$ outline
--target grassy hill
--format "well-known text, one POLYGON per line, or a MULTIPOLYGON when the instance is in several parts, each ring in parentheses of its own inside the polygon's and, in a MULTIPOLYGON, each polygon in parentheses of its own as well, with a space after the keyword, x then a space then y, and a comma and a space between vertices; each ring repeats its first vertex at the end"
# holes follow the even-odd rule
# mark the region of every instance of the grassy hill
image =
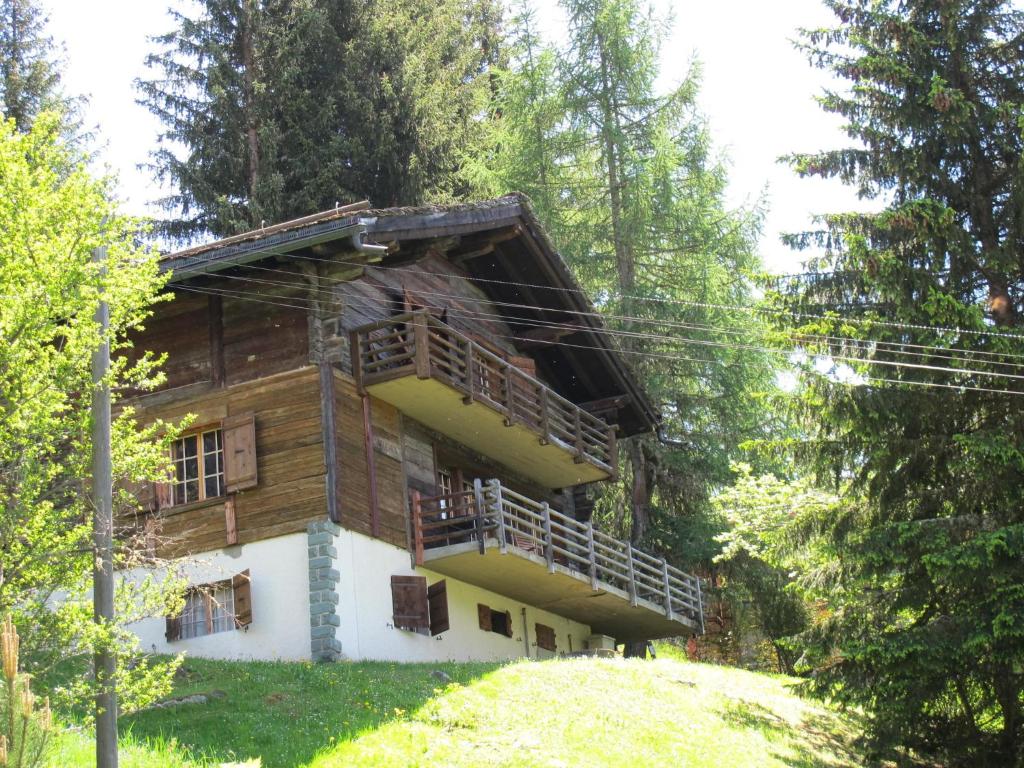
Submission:
MULTIPOLYGON (((358 663, 329 665, 187 661, 174 697, 204 694, 206 703, 183 703, 122 718, 124 768, 187 768, 259 760, 263 768, 367 766, 667 766, 694 768, 797 766, 805 768, 862 764, 852 744, 857 732, 856 723, 791 692, 791 679, 675 660, 568 659, 555 661, 496 664, 418 664, 358 663)), ((83 733, 63 736, 52 766, 91 766, 93 746, 83 733)))

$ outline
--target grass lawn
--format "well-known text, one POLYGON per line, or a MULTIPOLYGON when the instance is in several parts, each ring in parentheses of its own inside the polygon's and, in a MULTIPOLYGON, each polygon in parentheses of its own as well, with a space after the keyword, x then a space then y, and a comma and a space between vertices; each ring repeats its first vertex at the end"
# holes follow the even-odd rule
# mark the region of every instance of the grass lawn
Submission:
MULTIPOLYGON (((263 768, 367 766, 665 766, 698 768, 795 766, 806 768, 863 764, 851 745, 857 733, 855 723, 792 693, 789 679, 676 660, 571 659, 554 661, 496 664, 440 664, 342 663, 329 665, 187 661, 174 696, 205 692, 209 702, 152 710, 122 719, 124 768, 205 766, 259 759, 263 768), (445 684, 431 673, 442 669, 452 680, 445 684)), ((64 736, 52 766, 91 765, 93 747, 84 734, 64 736)))

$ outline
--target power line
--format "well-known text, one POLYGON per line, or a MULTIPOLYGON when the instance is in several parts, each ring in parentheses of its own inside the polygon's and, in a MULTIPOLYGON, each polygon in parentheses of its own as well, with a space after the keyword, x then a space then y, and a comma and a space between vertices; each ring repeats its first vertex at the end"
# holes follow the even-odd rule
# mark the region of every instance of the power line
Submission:
MULTIPOLYGON (((830 379, 835 383, 847 386, 860 386, 864 383, 890 384, 947 389, 963 392, 971 391, 989 393, 1015 395, 1024 395, 1024 392, 1014 390, 980 387, 972 384, 956 384, 876 377, 860 376, 861 382, 850 382, 830 379)), ((244 292, 217 288, 195 288, 181 285, 182 290, 211 295, 229 296, 235 298, 304 311, 308 311, 309 306, 256 298, 244 292)), ((710 364, 728 364, 725 360, 693 358, 672 354, 651 353, 633 350, 616 350, 621 354, 642 358, 710 364)), ((603 347, 575 344, 559 341, 536 340, 533 342, 550 346, 597 351, 605 351, 603 347)), ((945 372, 959 374, 973 373, 963 369, 930 367, 945 372)), ((355 300, 363 302, 364 306, 380 306, 368 304, 366 297, 349 297, 350 301, 355 300)), ((766 351, 782 354, 790 354, 783 350, 765 348, 766 351)), ((497 334, 499 338, 521 341, 515 337, 497 334)), ((923 367, 896 363, 894 367, 923 367)), ((675 337, 666 337, 672 340, 684 342, 691 341, 675 337)), ((870 364, 872 361, 853 359, 857 362, 870 364)), ((718 343, 715 345, 729 348, 734 348, 727 344, 718 343)), ((297 301, 312 301, 308 299, 296 298, 297 301)))
MULTIPOLYGON (((1024 354, 992 352, 988 351, 853 338, 847 337, 808 334, 802 338, 812 342, 854 344, 868 352, 872 347, 881 351, 906 357, 925 359, 932 356, 909 349, 893 349, 889 347, 911 347, 922 350, 934 350, 942 353, 946 361, 1017 368, 1024 367, 1024 363, 1015 363, 1003 360, 976 360, 963 355, 979 356, 1024 358, 1024 354)), ((618 319, 630 323, 739 336, 752 332, 765 336, 768 332, 755 329, 738 330, 693 323, 615 315, 606 315, 596 312, 581 312, 576 310, 552 309, 533 305, 496 301, 491 301, 496 306, 579 315, 600 319, 618 319)), ((294 289, 294 283, 225 275, 223 277, 248 283, 252 282, 294 289)), ((417 291, 418 296, 435 298, 464 300, 465 297, 433 291, 417 291)), ((541 320, 534 323, 534 327, 547 327, 566 330, 586 330, 550 321, 541 320), (549 323, 543 326, 535 323, 549 323)), ((494 317, 520 325, 530 325, 532 321, 516 316, 491 313, 494 317)), ((636 335, 635 331, 603 328, 589 330, 614 336, 636 335)), ((330 289, 309 287, 311 291, 328 295, 333 302, 339 300, 330 289)), ((349 280, 327 280, 330 284, 345 285, 349 280)), ((295 277, 297 273, 261 268, 295 277)), ((268 294, 276 298, 289 299, 294 298, 273 294, 268 294)), ((837 359, 836 353, 827 353, 837 359)))

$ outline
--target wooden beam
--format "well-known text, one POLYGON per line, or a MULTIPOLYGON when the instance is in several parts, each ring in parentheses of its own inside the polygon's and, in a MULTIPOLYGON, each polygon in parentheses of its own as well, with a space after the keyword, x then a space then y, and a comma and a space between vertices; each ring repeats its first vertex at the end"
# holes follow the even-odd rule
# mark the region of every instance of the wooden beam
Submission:
POLYGON ((362 408, 364 432, 364 445, 366 456, 369 497, 370 528, 372 537, 380 538, 380 514, 377 490, 376 465, 372 419, 372 409, 369 395, 363 394, 362 399, 362 408))
POLYGON ((337 451, 336 415, 335 410, 336 396, 334 382, 333 366, 328 361, 320 361, 319 366, 319 383, 321 404, 321 429, 325 470, 325 484, 327 515, 329 520, 336 523, 341 521, 339 500, 340 466, 337 451))
POLYGON ((574 325, 570 327, 539 327, 517 334, 515 338, 517 345, 534 348, 547 346, 575 333, 588 330, 584 326, 574 325))
POLYGON ((208 300, 210 359, 211 380, 215 388, 224 388, 226 381, 226 374, 224 353, 223 302, 221 295, 209 295, 208 300))

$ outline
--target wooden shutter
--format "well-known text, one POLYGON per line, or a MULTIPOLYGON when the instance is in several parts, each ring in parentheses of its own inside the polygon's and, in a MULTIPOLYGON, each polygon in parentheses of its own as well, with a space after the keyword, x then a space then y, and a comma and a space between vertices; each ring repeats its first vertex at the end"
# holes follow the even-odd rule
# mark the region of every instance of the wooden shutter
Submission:
POLYGON ((167 616, 165 619, 165 637, 168 642, 179 640, 181 633, 181 618, 180 614, 172 616, 167 616))
POLYGON ((538 623, 535 626, 538 649, 539 648, 554 652, 556 651, 556 638, 554 628, 538 623))
POLYGON ((222 425, 225 482, 226 492, 231 493, 257 486, 257 466, 255 428, 255 417, 251 412, 225 418, 222 425))
POLYGON ((410 576, 392 576, 391 581, 393 604, 393 623, 396 628, 426 634, 430 631, 428 596, 426 577, 410 576))
POLYGON ((430 586, 427 591, 430 636, 434 636, 448 630, 450 626, 446 589, 446 581, 442 580, 430 586))
POLYGON ((478 604, 478 620, 480 629, 488 632, 492 630, 491 613, 490 607, 482 604, 478 604))
POLYGON ((155 501, 155 507, 158 511, 173 507, 173 484, 170 482, 155 482, 151 484, 152 492, 152 497, 155 501))
POLYGON ((251 583, 250 571, 247 569, 232 577, 231 584, 233 594, 235 626, 239 628, 247 628, 252 622, 251 583))
POLYGON ((513 633, 512 616, 509 610, 505 612, 506 625, 505 632, 506 636, 510 638, 513 637, 513 633))

